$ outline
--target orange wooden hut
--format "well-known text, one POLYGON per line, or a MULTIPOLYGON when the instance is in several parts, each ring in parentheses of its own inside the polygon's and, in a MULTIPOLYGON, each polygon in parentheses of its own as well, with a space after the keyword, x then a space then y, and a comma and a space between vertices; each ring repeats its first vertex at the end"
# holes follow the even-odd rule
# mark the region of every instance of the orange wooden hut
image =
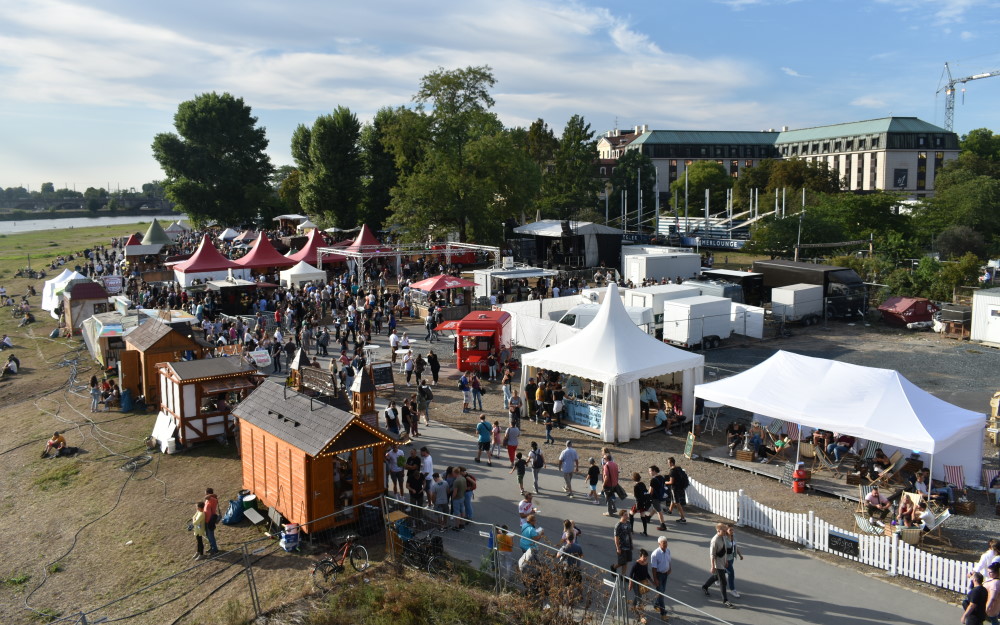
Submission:
POLYGON ((360 507, 350 508, 384 493, 384 455, 388 445, 395 441, 391 436, 368 424, 359 416, 331 406, 272 381, 266 381, 232 410, 238 421, 244 488, 253 492, 264 505, 273 507, 292 523, 299 523, 305 532, 317 532, 357 521, 360 507))
POLYGON ((193 351, 198 359, 211 347, 196 337, 193 328, 186 324, 179 324, 177 328, 153 318, 128 333, 124 338, 126 350, 121 353, 121 387, 131 389, 134 394, 143 395, 147 405, 159 405, 159 375, 156 367, 157 363, 182 361, 185 351, 193 351), (184 334, 178 328, 185 329, 184 334))

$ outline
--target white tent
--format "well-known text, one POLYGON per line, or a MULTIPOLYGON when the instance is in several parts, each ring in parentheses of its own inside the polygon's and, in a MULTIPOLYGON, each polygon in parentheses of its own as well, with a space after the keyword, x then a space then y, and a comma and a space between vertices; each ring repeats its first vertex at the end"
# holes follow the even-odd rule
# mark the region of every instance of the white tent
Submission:
POLYGON ((43 289, 42 300, 42 309, 50 312, 51 316, 58 319, 58 315, 53 312, 61 303, 61 295, 64 289, 63 287, 73 281, 78 280, 88 280, 90 279, 78 272, 65 269, 60 275, 53 279, 45 282, 43 289))
POLYGON ((313 229, 317 228, 316 224, 311 221, 307 219, 302 222, 303 223, 298 224, 297 229, 300 230, 306 230, 313 229))
POLYGON ((604 390, 600 431, 604 442, 626 441, 640 436, 639 380, 677 373, 682 373, 682 404, 688 412, 693 405, 694 386, 703 380, 704 357, 669 346, 640 330, 628 315, 619 297, 617 285, 612 284, 601 308, 594 320, 576 335, 545 349, 527 354, 523 358, 522 387, 529 376, 528 368, 543 368, 602 382, 604 390))
POLYGON ((45 282, 42 293, 41 308, 47 311, 53 311, 58 305, 58 299, 55 294, 55 288, 67 279, 74 272, 68 268, 64 268, 62 272, 57 276, 45 282))
POLYGON ((280 271, 279 276, 281 285, 288 287, 295 286, 305 282, 319 281, 326 282, 326 271, 316 268, 304 261, 300 261, 298 264, 288 269, 280 271))
POLYGON ((223 232, 218 235, 218 239, 227 241, 231 240, 239 236, 239 232, 231 228, 226 228, 223 232))
POLYGON ((896 371, 868 367, 779 351, 769 359, 747 371, 719 381, 699 385, 694 392, 698 397, 797 424, 834 431, 896 447, 908 454, 910 450, 933 455, 936 478, 943 478, 942 464, 963 465, 967 483, 974 486, 980 483, 985 415, 954 406, 920 389, 896 371))

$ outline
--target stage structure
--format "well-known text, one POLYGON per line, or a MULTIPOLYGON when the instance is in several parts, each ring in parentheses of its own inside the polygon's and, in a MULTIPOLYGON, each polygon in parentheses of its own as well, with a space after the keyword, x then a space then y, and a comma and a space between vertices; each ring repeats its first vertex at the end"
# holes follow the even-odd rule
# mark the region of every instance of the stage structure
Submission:
POLYGON ((348 266, 354 274, 362 275, 367 261, 375 259, 395 258, 395 271, 397 275, 401 274, 403 258, 427 255, 437 256, 442 255, 450 262, 451 256, 467 252, 484 252, 492 256, 492 267, 497 268, 501 266, 501 253, 499 247, 459 242, 446 241, 436 242, 405 244, 386 244, 368 245, 348 248, 338 247, 318 247, 316 267, 323 269, 323 256, 336 255, 346 258, 348 266))

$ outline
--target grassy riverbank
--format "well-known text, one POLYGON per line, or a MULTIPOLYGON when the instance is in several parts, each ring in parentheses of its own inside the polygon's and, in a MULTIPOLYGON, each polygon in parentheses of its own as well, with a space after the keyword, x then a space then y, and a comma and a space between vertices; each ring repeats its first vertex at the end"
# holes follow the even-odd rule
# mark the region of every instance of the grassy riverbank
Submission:
POLYGON ((56 256, 69 254, 95 245, 108 244, 113 236, 126 236, 133 232, 145 232, 151 219, 144 223, 44 230, 13 234, 3 234, 3 223, 0 223, 0 279, 10 278, 19 268, 26 267, 29 255, 34 269, 47 267, 49 261, 56 256))

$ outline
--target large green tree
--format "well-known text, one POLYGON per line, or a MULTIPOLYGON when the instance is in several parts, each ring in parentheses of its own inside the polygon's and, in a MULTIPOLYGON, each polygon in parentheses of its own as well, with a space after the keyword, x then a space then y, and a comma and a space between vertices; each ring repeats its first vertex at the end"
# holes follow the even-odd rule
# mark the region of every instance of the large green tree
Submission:
POLYGON ((382 108, 375 115, 371 123, 365 125, 361 131, 360 142, 361 157, 363 166, 363 199, 359 214, 359 222, 378 227, 382 226, 389 214, 389 206, 392 198, 391 191, 398 181, 398 175, 393 154, 386 146, 387 133, 395 119, 395 111, 390 108, 382 108))
POLYGON ((639 191, 641 186, 642 204, 642 223, 639 231, 647 231, 655 229, 650 227, 655 219, 656 200, 655 195, 656 174, 651 159, 638 150, 628 150, 618 161, 611 176, 612 193, 610 197, 609 214, 620 216, 624 205, 626 220, 624 224, 619 223, 621 228, 631 231, 636 231, 636 224, 639 218, 639 191))
POLYGON ((155 136, 152 146, 154 156, 167 176, 163 184, 169 198, 198 225, 213 220, 222 224, 233 225, 251 221, 270 192, 269 181, 273 168, 265 151, 268 144, 264 128, 257 126, 257 119, 243 100, 227 93, 219 94, 213 92, 200 95, 179 105, 173 120, 177 133, 160 133, 155 136))
POLYGON ((388 127, 384 144, 393 152, 400 178, 392 193, 388 223, 398 227, 402 239, 412 241, 441 238, 453 232, 463 241, 496 242, 502 234, 501 223, 537 190, 537 181, 529 175, 534 166, 523 151, 515 149, 513 141, 490 109, 494 103, 489 91, 496 81, 488 66, 450 70, 439 69, 423 77, 415 98, 416 110, 398 112, 388 127))
POLYGON ((583 211, 590 212, 595 208, 601 188, 601 182, 595 175, 595 167, 598 157, 594 133, 581 115, 573 115, 568 121, 559 140, 551 168, 544 177, 540 205, 546 212, 561 219, 568 219, 583 211))
MULTIPOLYGON (((686 168, 689 217, 696 217, 701 215, 705 205, 705 190, 709 191, 711 215, 726 211, 726 191, 731 188, 733 179, 721 164, 711 161, 696 161, 686 168)), ((685 174, 683 173, 670 185, 671 193, 676 193, 679 199, 679 204, 683 215, 685 188, 685 174)))
POLYGON ((356 225, 362 198, 362 162, 360 148, 361 125, 356 116, 346 107, 339 106, 329 115, 319 116, 310 130, 300 125, 293 134, 291 150, 300 174, 300 202, 305 211, 327 223, 342 228, 350 228, 356 225))

